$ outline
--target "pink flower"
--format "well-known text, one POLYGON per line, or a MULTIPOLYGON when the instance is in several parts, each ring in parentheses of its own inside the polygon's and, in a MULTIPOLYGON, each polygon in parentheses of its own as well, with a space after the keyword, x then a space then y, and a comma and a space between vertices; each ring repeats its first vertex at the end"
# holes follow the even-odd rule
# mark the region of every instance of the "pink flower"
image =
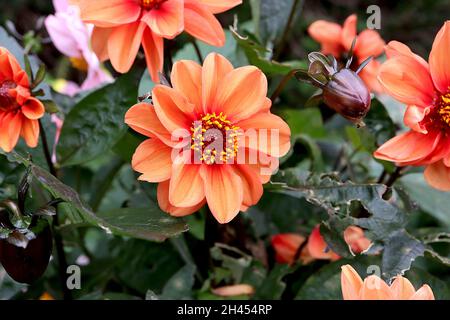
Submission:
POLYGON ((70 4, 68 0, 52 0, 56 13, 47 17, 45 23, 48 32, 56 48, 63 54, 69 57, 74 67, 87 72, 87 77, 81 86, 71 82, 67 82, 67 85, 59 89, 61 93, 73 96, 81 91, 92 89, 104 83, 112 82, 113 78, 101 68, 102 66, 96 55, 91 49, 90 40, 93 29, 92 25, 85 24, 80 18, 79 7, 70 4))

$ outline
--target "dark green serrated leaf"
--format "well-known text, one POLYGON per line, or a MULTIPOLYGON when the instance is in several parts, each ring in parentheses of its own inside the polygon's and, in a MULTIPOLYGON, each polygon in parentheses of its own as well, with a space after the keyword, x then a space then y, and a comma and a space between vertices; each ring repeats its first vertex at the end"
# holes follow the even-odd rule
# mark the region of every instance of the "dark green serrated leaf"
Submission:
POLYGON ((384 249, 382 262, 383 276, 388 280, 397 275, 402 274, 411 267, 412 262, 419 256, 423 256, 425 247, 423 243, 408 234, 405 228, 408 222, 407 215, 396 206, 394 202, 383 198, 387 190, 387 186, 376 184, 357 184, 350 182, 341 182, 335 175, 313 175, 298 168, 292 168, 279 172, 272 180, 280 182, 279 189, 274 191, 289 195, 293 197, 303 198, 325 209, 329 215, 328 223, 330 232, 325 231, 327 243, 341 255, 349 256, 342 243, 343 233, 348 226, 355 225, 365 229, 366 236, 374 242, 383 244, 384 249), (358 203, 369 213, 368 217, 352 216, 354 207, 351 203, 358 203))

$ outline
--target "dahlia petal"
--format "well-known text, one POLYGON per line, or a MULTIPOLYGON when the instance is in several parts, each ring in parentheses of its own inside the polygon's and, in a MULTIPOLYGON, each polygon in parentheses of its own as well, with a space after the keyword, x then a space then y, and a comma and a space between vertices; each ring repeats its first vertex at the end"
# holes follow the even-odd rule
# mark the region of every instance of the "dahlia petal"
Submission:
POLYGON ((340 40, 342 32, 342 28, 339 24, 326 21, 322 20, 319 20, 312 23, 308 28, 308 32, 311 37, 316 41, 320 43, 322 47, 321 51, 325 54, 330 54, 336 57, 340 56, 343 49, 343 47, 340 40))
POLYGON ((383 91, 382 87, 377 77, 381 64, 378 60, 373 60, 363 68, 358 75, 359 75, 362 80, 363 80, 367 87, 371 92, 375 92, 379 93, 383 91))
POLYGON ((416 54, 414 54, 408 46, 400 42, 396 41, 390 41, 385 47, 386 56, 390 59, 391 58, 398 56, 408 56, 413 58, 417 60, 424 68, 428 70, 429 68, 428 62, 426 62, 423 58, 416 54))
POLYGON ((428 165, 424 172, 424 177, 428 184, 432 187, 438 190, 445 191, 450 191, 450 168, 445 165, 443 161, 438 161, 428 165))
POLYGON ((447 20, 436 36, 433 44, 429 59, 431 76, 436 87, 441 93, 446 93, 450 91, 450 63, 449 59, 450 53, 450 20, 447 20))
POLYGON ((11 152, 17 144, 21 132, 22 122, 22 114, 20 113, 12 114, 14 113, 7 113, 3 118, 0 124, 0 148, 7 152, 11 152))
POLYGON ((37 147, 38 143, 40 130, 39 126, 39 122, 36 120, 32 120, 25 118, 24 117, 23 121, 20 135, 25 141, 28 147, 33 148, 37 147))
POLYGON ((374 156, 379 159, 398 163, 400 165, 404 165, 405 163, 412 164, 420 164, 420 161, 430 155, 436 148, 441 138, 440 132, 431 132, 427 134, 423 134, 413 131, 409 131, 391 139, 381 146, 374 152, 374 156))
POLYGON ((364 60, 370 56, 374 57, 374 58, 384 53, 384 49, 385 43, 378 32, 370 29, 366 29, 359 34, 357 38, 357 42, 356 42, 354 51, 359 60, 364 60))
POLYGON ((263 109, 266 103, 267 89, 267 79, 260 69, 253 66, 247 66, 238 68, 232 71, 223 79, 223 83, 219 87, 217 91, 217 104, 212 110, 216 112, 224 112, 231 121, 238 121, 250 117, 263 109))
POLYGON ((394 300, 409 300, 415 293, 415 289, 414 287, 409 280, 401 276, 397 276, 393 282, 390 287, 392 292, 394 300))
POLYGON ((205 199, 204 182, 200 172, 202 169, 202 165, 191 164, 187 164, 179 157, 174 162, 172 168, 172 175, 170 180, 169 195, 169 200, 171 204, 177 207, 191 207, 196 205, 205 199))
POLYGON ((129 109, 125 116, 125 123, 137 132, 148 137, 156 137, 163 141, 166 145, 171 146, 175 144, 171 139, 171 135, 169 131, 163 126, 158 117, 152 104, 144 103, 140 103, 135 105, 129 109))
POLYGON ((166 145, 157 139, 148 139, 140 144, 133 155, 132 162, 132 168, 136 171, 143 174, 138 179, 142 181, 153 182, 161 182, 170 178, 172 170, 172 160, 171 156, 172 152, 172 148, 166 145))
POLYGON ((144 23, 136 22, 134 23, 128 24, 117 27, 110 33, 108 40, 108 55, 115 70, 121 73, 125 73, 129 71, 136 57, 139 50, 144 30, 146 26, 144 23))
POLYGON ((110 36, 114 29, 115 28, 106 28, 94 27, 93 32, 91 37, 91 41, 92 49, 95 53, 100 61, 105 61, 109 59, 108 48, 108 40, 110 36))
POLYGON ((314 228, 309 237, 307 246, 309 254, 315 259, 319 259, 332 260, 332 261, 340 259, 340 257, 330 249, 324 239, 320 233, 320 227, 319 225, 314 228))
POLYGON ((225 76, 233 70, 233 66, 226 58, 219 54, 215 53, 210 53, 206 58, 203 65, 202 74, 202 93, 203 109, 205 113, 209 113, 214 107, 215 109, 217 91, 220 84, 223 83, 225 76))
POLYGON ((207 7, 209 11, 215 14, 221 13, 229 10, 241 4, 242 4, 242 0, 223 0, 219 1, 215 0, 185 0, 185 2, 198 2, 203 5, 207 7))
POLYGON ((291 132, 289 126, 279 117, 270 113, 259 113, 251 117, 236 123, 236 126, 242 129, 245 136, 245 138, 241 140, 245 147, 260 151, 261 152, 271 156, 280 157, 286 154, 290 148, 290 140, 291 132))
POLYGON ((24 105, 22 105, 21 110, 25 117, 29 118, 27 119, 35 120, 39 119, 43 116, 45 112, 45 108, 41 101, 33 97, 30 97, 26 100, 24 105))
POLYGON ((295 255, 300 246, 304 243, 306 239, 300 235, 296 234, 287 233, 283 234, 278 234, 272 237, 271 242, 276 254, 275 258, 278 263, 285 263, 290 264, 294 262, 295 255))
POLYGON ((428 70, 416 59, 410 56, 403 55, 394 57, 384 62, 380 68, 378 78, 385 90, 391 94, 394 98, 407 105, 416 105, 420 107, 426 107, 431 105, 433 101, 435 89, 428 70))
POLYGON ((243 188, 241 178, 232 169, 229 165, 219 165, 215 166, 205 166, 204 174, 205 188, 205 192, 208 205, 212 213, 218 222, 222 224, 230 222, 239 212, 243 199, 243 188))
POLYGON ((172 205, 169 201, 169 189, 170 181, 168 180, 158 184, 157 193, 157 197, 158 203, 161 209, 166 212, 173 216, 178 217, 186 216, 193 213, 197 211, 202 207, 203 207, 207 200, 204 200, 195 206, 191 207, 176 207, 172 205))
POLYGON ((13 80, 14 78, 14 72, 13 68, 11 64, 12 59, 10 59, 11 54, 6 48, 0 47, 0 79, 1 81, 8 80, 13 80))
POLYGON ((258 203, 263 194, 263 188, 258 174, 255 169, 245 165, 234 165, 233 168, 236 174, 240 176, 242 182, 243 190, 243 204, 249 207, 258 203))
POLYGON ((371 275, 365 279, 361 289, 360 296, 360 300, 392 300, 393 296, 390 288, 382 279, 375 275, 371 275))
POLYGON ((143 35, 142 44, 145 54, 147 66, 150 73, 151 77, 154 82, 159 82, 159 73, 163 71, 164 55, 164 47, 163 38, 162 38, 155 34, 148 28, 146 28, 143 35))
POLYGON ((248 166, 252 167, 259 175, 260 180, 262 184, 269 182, 271 177, 278 169, 279 165, 279 161, 278 157, 268 156, 270 155, 265 154, 260 151, 248 148, 240 148, 238 152, 238 163, 244 163, 248 166))
POLYGON ((344 239, 347 244, 350 248, 351 250, 354 254, 358 254, 365 251, 366 250, 371 246, 371 241, 367 238, 365 236, 364 230, 357 226, 348 226, 344 232, 344 239))
POLYGON ((225 43, 225 34, 221 25, 215 16, 205 7, 200 4, 192 2, 185 2, 185 12, 184 23, 185 31, 190 34, 194 37, 203 41, 208 44, 218 47, 222 47, 225 43))
POLYGON ((157 85, 152 92, 152 97, 157 115, 161 122, 167 129, 170 133, 180 129, 190 129, 194 120, 193 117, 194 105, 189 102, 181 93, 174 89, 163 85, 157 85))
POLYGON ((344 301, 345 300, 358 300, 363 283, 363 281, 354 268, 349 265, 345 265, 340 268, 342 269, 341 274, 341 288, 344 301))
POLYGON ((136 21, 141 13, 141 9, 138 3, 134 0, 79 0, 78 4, 80 8, 81 19, 88 23, 92 23, 97 26, 102 27, 109 27, 128 24, 136 21))
POLYGON ((412 105, 408 106, 404 115, 404 121, 405 125, 415 131, 423 134, 427 134, 428 132, 426 126, 420 123, 424 120, 425 116, 429 114, 430 112, 430 107, 424 108, 419 107, 412 105))
POLYGON ((349 51, 354 40, 357 35, 357 15, 355 14, 351 14, 345 21, 343 25, 341 37, 341 42, 345 49, 345 50, 349 51))
POLYGON ((171 74, 171 81, 173 86, 175 90, 180 91, 195 107, 195 112, 200 115, 203 111, 202 104, 202 91, 201 87, 202 81, 202 67, 194 61, 186 60, 176 61, 173 66, 171 74))
POLYGON ((158 8, 153 9, 147 12, 141 19, 141 21, 145 22, 154 33, 161 37, 172 39, 183 31, 184 27, 184 7, 183 0, 169 0, 160 4, 158 8))
POLYGON ((409 299, 412 300, 435 300, 435 298, 432 290, 429 285, 424 285, 409 299))

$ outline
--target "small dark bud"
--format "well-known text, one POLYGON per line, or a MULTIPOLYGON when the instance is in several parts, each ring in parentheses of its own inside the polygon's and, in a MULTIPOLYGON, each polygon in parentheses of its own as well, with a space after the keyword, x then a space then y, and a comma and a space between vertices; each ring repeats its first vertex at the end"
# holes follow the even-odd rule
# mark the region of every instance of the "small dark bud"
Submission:
POLYGON ((356 71, 351 71, 350 66, 353 59, 351 50, 349 59, 344 68, 340 69, 336 60, 334 57, 329 58, 321 53, 317 52, 313 52, 308 55, 310 63, 308 71, 299 70, 295 75, 299 81, 305 82, 322 89, 322 94, 314 96, 314 102, 321 98, 325 104, 347 119, 355 123, 360 126, 364 124, 362 120, 366 115, 370 109, 371 99, 370 92, 358 74, 371 60, 372 56, 367 59, 358 67, 356 71))
MULTIPOLYGON (((52 235, 50 227, 48 223, 45 219, 40 219, 37 227, 33 231, 35 235, 34 239, 29 240, 25 247, 14 242, 13 239, 4 239, 0 240, 0 262, 7 273, 16 281, 22 283, 30 284, 39 279, 43 274, 47 268, 52 250, 52 235)), ((18 239, 19 231, 15 231, 9 236, 18 239)))
POLYGON ((341 115, 352 122, 360 123, 370 109, 371 99, 370 93, 366 86, 359 76, 356 73, 349 69, 342 69, 334 74, 325 86, 322 88, 324 103, 341 115))

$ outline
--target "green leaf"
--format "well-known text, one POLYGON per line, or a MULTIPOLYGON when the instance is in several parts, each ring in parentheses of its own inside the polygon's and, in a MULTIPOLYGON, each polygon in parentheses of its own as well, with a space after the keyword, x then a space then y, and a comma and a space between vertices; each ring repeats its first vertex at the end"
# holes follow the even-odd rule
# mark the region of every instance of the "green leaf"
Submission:
POLYGON ((174 218, 163 212, 153 203, 151 207, 143 208, 122 208, 104 212, 100 212, 95 215, 95 222, 108 232, 110 231, 115 234, 123 235, 148 240, 161 241, 181 233, 187 231, 187 227, 182 220, 174 218))
POLYGON ((271 300, 280 299, 283 293, 286 288, 286 283, 282 279, 287 275, 295 271, 295 268, 292 268, 288 265, 282 264, 277 264, 269 274, 263 282, 261 286, 256 289, 255 294, 253 298, 257 300, 271 300))
POLYGON ((364 119, 366 126, 370 132, 374 135, 377 146, 382 144, 394 136, 396 132, 396 128, 394 123, 390 117, 384 105, 377 99, 373 99, 371 103, 371 107, 369 112, 364 119))
POLYGON ((146 240, 161 241, 181 233, 187 231, 187 226, 182 219, 178 219, 171 217, 159 209, 156 204, 149 202, 149 207, 143 208, 123 208, 95 214, 80 198, 77 192, 40 167, 33 164, 13 151, 12 153, 7 154, 8 160, 21 163, 30 168, 30 171, 36 181, 54 197, 62 199, 71 210, 71 217, 74 222, 88 222, 103 229, 107 232, 146 240))
POLYGON ((57 150, 59 162, 63 166, 67 166, 85 163, 102 155, 113 147, 123 136, 127 130, 127 126, 124 122, 124 116, 127 110, 135 104, 138 95, 137 88, 137 81, 134 74, 130 73, 123 76, 114 83, 106 86, 90 94, 83 99, 75 106, 72 109, 66 117, 57 150))
POLYGON ((252 7, 253 19, 257 29, 257 33, 263 43, 273 42, 280 37, 287 23, 294 0, 280 0, 276 1, 270 0, 251 0, 250 3, 252 7))
POLYGON ((408 221, 407 216, 393 201, 384 199, 388 187, 378 184, 357 184, 350 182, 341 182, 335 175, 313 175, 297 168, 292 168, 280 172, 272 180, 281 182, 280 189, 274 191, 300 198, 305 198, 309 201, 325 209, 330 216, 324 227, 328 226, 328 233, 325 228, 325 239, 330 247, 340 255, 349 256, 349 249, 345 250, 342 241, 338 242, 335 237, 342 238, 345 230, 348 226, 355 225, 365 229, 366 236, 374 242, 383 244, 384 248, 382 262, 383 276, 388 280, 397 275, 402 274, 411 267, 411 264, 417 256, 423 256, 425 247, 421 242, 408 234, 405 228, 408 221))
POLYGON ((434 189, 427 184, 422 173, 413 173, 403 176, 400 180, 403 187, 409 195, 417 204, 421 209, 441 222, 444 226, 450 226, 450 198, 448 192, 445 192, 434 189))
POLYGON ((167 283, 164 287, 160 298, 168 300, 175 300, 192 299, 192 288, 194 284, 194 276, 196 268, 194 265, 188 264, 178 271, 167 283))
POLYGON ((418 257, 424 255, 425 245, 418 240, 407 234, 405 230, 400 230, 389 238, 385 246, 382 259, 383 271, 383 277, 386 279, 390 279, 405 272, 410 269, 412 262, 418 257))
POLYGON ((243 49, 247 57, 249 63, 261 69, 267 76, 280 75, 285 75, 294 70, 304 68, 306 67, 305 63, 299 61, 287 62, 283 63, 277 62, 273 60, 269 57, 270 52, 257 41, 251 34, 247 33, 245 36, 238 33, 237 27, 230 27, 230 29, 239 46, 243 49))
MULTIPOLYGON (((226 41, 224 47, 216 47, 208 45, 201 41, 195 41, 200 51, 202 58, 205 59, 208 54, 215 52, 220 54, 227 58, 233 65, 234 67, 238 67, 248 65, 247 59, 244 53, 239 46, 231 31, 225 30, 226 41)), ((185 60, 192 60, 201 64, 204 62, 199 60, 199 59, 192 43, 187 43, 183 48, 176 53, 174 57, 174 61, 185 60)))
POLYGON ((307 108, 305 109, 285 109, 281 111, 280 116, 285 119, 289 126, 291 130, 291 135, 303 134, 308 135, 312 138, 323 138, 326 134, 323 124, 322 116, 320 110, 317 108, 307 108))

